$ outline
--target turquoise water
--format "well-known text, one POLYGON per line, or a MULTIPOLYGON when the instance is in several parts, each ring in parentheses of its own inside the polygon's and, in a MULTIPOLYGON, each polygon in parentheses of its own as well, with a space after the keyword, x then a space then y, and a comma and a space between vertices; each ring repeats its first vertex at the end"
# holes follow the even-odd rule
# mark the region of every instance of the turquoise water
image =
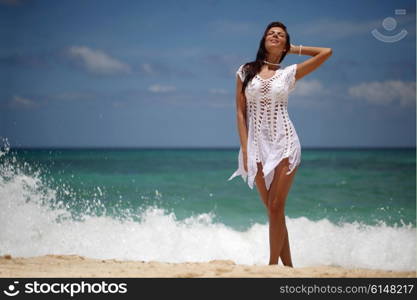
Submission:
MULTIPOLYGON (((252 191, 240 177, 227 181, 237 167, 238 149, 17 149, 11 148, 0 151, 0 255, 31 256, 50 254, 76 254, 90 257, 172 262, 207 261, 214 259, 228 259, 245 264, 267 264, 269 255, 268 224, 267 214, 255 186, 252 191)), ((336 265, 346 267, 360 267, 393 270, 414 270, 416 265, 416 189, 415 148, 409 149, 373 149, 363 150, 341 149, 303 149, 302 160, 286 202, 286 222, 295 266, 336 265)))
MULTIPOLYGON (((156 204, 165 210, 174 212, 179 220, 194 214, 213 212, 216 216, 218 221, 238 229, 245 229, 255 222, 266 222, 267 218, 256 188, 252 190, 238 177, 231 181, 226 180, 237 166, 237 149, 225 150, 166 150, 162 149, 146 150, 28 150, 13 150, 20 165, 24 160, 32 167, 36 166, 42 169, 42 180, 58 193, 56 199, 70 204, 75 213, 80 213, 87 206, 94 210, 93 200, 100 200, 103 206, 95 207, 97 213, 104 213, 103 208, 110 214, 117 215, 117 207, 136 209, 143 206, 156 204)), ((335 223, 359 221, 368 224, 377 224, 379 220, 391 225, 405 223, 416 224, 415 149, 389 150, 312 150, 304 149, 302 161, 287 199, 286 214, 290 217, 306 217, 312 220, 327 219, 335 223)))

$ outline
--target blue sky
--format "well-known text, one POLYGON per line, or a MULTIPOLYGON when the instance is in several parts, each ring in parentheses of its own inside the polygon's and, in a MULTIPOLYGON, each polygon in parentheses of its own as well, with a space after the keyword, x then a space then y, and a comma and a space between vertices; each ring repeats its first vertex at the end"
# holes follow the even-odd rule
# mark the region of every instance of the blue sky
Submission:
MULTIPOLYGON (((0 0, 0 123, 0 137, 6 137, 12 147, 239 147, 235 111, 235 72, 240 65, 254 59, 265 27, 272 21, 280 21, 287 25, 292 44, 333 48, 333 54, 320 68, 301 79, 289 99, 289 112, 303 147, 393 147, 416 146, 416 28, 415 1, 323 1, 95 1, 72 1, 0 0), (373 28, 386 37, 395 36, 406 29, 406 35, 395 42, 384 42, 371 35, 373 28)), ((284 66, 304 61, 310 57, 290 54, 281 62, 284 66)))

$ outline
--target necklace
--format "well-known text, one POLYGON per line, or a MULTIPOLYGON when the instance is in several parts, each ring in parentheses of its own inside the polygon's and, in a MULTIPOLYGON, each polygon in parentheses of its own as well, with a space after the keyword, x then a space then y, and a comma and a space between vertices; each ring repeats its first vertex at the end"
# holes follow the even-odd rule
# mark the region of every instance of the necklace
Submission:
POLYGON ((277 64, 269 62, 265 60, 263 62, 267 64, 273 65, 276 66, 280 66, 280 64, 277 64))

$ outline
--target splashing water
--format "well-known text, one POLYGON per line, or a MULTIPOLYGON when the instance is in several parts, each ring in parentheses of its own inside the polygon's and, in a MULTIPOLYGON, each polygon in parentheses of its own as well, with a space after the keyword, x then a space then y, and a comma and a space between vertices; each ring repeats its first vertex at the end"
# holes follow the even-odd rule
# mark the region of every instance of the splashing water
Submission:
MULTIPOLYGON (((103 259, 121 259, 170 262, 199 262, 217 259, 229 259, 242 264, 266 264, 269 256, 268 235, 268 225, 255 223, 248 230, 239 231, 215 221, 215 215, 211 213, 194 215, 179 221, 174 211, 169 212, 152 203, 138 208, 115 206, 116 213, 109 211, 101 200, 106 191, 98 187, 96 194, 97 198, 87 199, 81 197, 66 184, 54 187, 43 175, 46 170, 16 159, 7 142, 4 149, 0 151, 0 255, 7 254, 26 257, 50 254, 74 254, 103 259), (59 199, 58 194, 67 195, 81 203, 82 210, 74 211, 74 206, 59 199)), ((366 225, 356 222, 335 225, 328 220, 312 221, 304 217, 287 219, 292 255, 295 266, 335 265, 350 268, 357 267, 392 270, 416 270, 416 228, 410 225, 389 226, 382 222, 376 226, 366 225)))

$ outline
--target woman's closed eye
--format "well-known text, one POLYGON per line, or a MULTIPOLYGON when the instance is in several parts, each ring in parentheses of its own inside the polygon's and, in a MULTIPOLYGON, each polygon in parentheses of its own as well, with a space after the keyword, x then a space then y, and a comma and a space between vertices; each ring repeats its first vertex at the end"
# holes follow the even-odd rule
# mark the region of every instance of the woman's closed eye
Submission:
MULTIPOLYGON (((284 34, 278 34, 278 36, 281 36, 279 37, 284 38, 284 34)), ((272 33, 267 34, 270 36, 274 34, 272 33)))

